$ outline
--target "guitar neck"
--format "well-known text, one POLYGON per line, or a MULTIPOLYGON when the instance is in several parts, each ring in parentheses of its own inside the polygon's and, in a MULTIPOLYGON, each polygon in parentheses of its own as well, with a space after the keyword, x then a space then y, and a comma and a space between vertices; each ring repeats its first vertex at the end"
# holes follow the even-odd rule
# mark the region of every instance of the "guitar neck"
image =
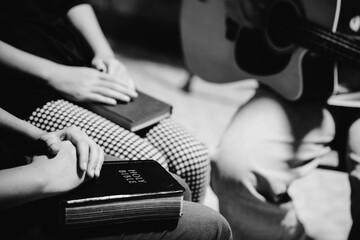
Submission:
POLYGON ((342 34, 332 32, 328 30, 314 24, 306 21, 300 20, 294 30, 293 39, 294 42, 310 50, 315 52, 332 58, 338 61, 343 62, 353 67, 360 69, 360 47, 356 41, 342 34))

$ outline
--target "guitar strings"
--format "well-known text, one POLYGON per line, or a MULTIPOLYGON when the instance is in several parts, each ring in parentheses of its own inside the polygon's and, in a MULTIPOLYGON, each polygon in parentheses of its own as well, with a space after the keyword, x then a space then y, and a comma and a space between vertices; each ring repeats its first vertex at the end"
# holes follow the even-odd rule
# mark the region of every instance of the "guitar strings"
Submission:
POLYGON ((296 35, 305 41, 305 45, 307 45, 306 42, 311 42, 312 44, 310 48, 315 48, 314 46, 322 52, 333 57, 333 55, 340 56, 342 61, 345 61, 360 68, 360 49, 358 45, 354 41, 336 33, 330 33, 329 31, 310 23, 303 21, 302 32, 297 31, 296 35), (326 48, 335 54, 332 54, 322 49, 326 48), (338 45, 342 46, 342 49, 339 49, 338 45), (306 34, 300 34, 304 32, 306 34), (353 55, 358 55, 357 57, 353 55), (353 63, 356 62, 356 64, 353 63))

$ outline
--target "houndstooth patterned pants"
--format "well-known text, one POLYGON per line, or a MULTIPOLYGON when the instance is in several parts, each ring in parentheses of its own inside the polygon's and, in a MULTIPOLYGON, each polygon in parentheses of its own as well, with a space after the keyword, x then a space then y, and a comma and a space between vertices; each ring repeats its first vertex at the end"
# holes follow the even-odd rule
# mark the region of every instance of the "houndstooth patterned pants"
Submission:
POLYGON ((30 123, 46 131, 54 131, 73 125, 78 127, 88 134, 98 144, 102 147, 105 153, 118 157, 125 160, 152 159, 158 161, 163 167, 183 178, 189 186, 192 192, 192 200, 198 202, 203 200, 207 186, 209 182, 210 162, 207 149, 203 144, 198 141, 181 126, 169 119, 163 120, 149 131, 143 139, 135 134, 119 126, 96 114, 76 105, 64 100, 58 100, 49 102, 41 108, 36 109, 28 119, 30 123))

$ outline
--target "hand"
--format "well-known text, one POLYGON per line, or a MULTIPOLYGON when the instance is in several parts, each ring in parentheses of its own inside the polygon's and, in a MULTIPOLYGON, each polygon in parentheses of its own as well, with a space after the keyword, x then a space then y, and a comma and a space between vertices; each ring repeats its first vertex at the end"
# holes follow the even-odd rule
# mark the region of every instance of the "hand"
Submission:
POLYGON ((105 72, 114 77, 117 81, 123 85, 130 91, 134 94, 129 97, 137 97, 136 89, 135 84, 133 80, 130 76, 126 68, 119 60, 114 57, 107 57, 95 56, 92 61, 92 65, 98 70, 102 72, 105 72))
POLYGON ((49 80, 50 85, 69 99, 78 102, 84 102, 93 101, 112 105, 116 104, 118 100, 127 102, 131 100, 131 97, 136 97, 136 93, 118 80, 118 78, 109 74, 101 72, 95 69, 86 67, 74 67, 62 65, 58 65, 56 69, 49 80))
POLYGON ((249 27, 247 28, 261 27, 264 23, 266 11, 267 3, 268 5, 269 0, 225 0, 227 15, 242 26, 249 27))
POLYGON ((71 142, 76 148, 78 163, 80 170, 85 171, 90 178, 94 176, 99 177, 101 168, 104 160, 104 152, 94 141, 78 128, 74 126, 53 132, 47 133, 44 134, 37 139, 38 144, 45 147, 48 153, 52 155, 57 155, 61 149, 62 142, 67 140, 71 142))
POLYGON ((32 162, 29 166, 34 168, 39 175, 42 180, 43 190, 45 194, 49 194, 51 195, 68 191, 80 185, 85 179, 85 172, 79 170, 77 165, 76 150, 74 146, 68 141, 63 142, 59 143, 59 150, 57 155, 52 158, 47 157, 46 155, 36 156, 33 157, 32 162))

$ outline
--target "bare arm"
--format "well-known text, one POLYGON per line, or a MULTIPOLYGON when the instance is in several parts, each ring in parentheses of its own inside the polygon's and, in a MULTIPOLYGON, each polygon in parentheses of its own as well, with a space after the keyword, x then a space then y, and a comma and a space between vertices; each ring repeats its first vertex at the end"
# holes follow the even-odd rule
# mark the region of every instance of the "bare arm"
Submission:
POLYGON ((92 61, 93 66, 99 70, 106 72, 111 76, 115 76, 117 81, 127 87, 128 91, 128 96, 133 97, 137 97, 137 93, 135 91, 135 86, 134 82, 129 75, 125 66, 116 59, 115 55, 104 34, 101 28, 94 12, 92 8, 89 4, 82 4, 76 6, 69 10, 67 14, 70 21, 75 27, 84 37, 87 41, 91 47, 95 55, 92 61))
MULTIPOLYGON (((48 133, 34 126, 29 123, 19 119, 0 108, 0 133, 2 138, 7 137, 14 139, 13 144, 17 144, 16 148, 20 150, 26 146, 29 151, 35 149, 42 150, 40 154, 55 155, 60 151, 61 142, 66 140, 70 141, 76 148, 79 169, 86 171, 89 177, 99 176, 102 164, 104 160, 104 155, 103 151, 94 141, 78 128, 72 127, 53 132, 48 133)), ((34 153, 39 154, 39 151, 34 153)))
MULTIPOLYGON (((6 209, 31 201, 51 196, 68 191, 76 187, 84 181, 86 175, 91 178, 95 176, 99 176, 102 164, 104 160, 104 154, 100 147, 95 144, 86 134, 75 128, 70 128, 51 133, 47 133, 24 121, 17 118, 0 108, 0 123, 1 137, 10 136, 14 135, 18 142, 26 141, 35 144, 41 141, 51 148, 53 155, 43 154, 41 153, 32 157, 30 164, 10 169, 0 170, 0 211, 6 209)), ((24 145, 19 144, 18 149, 24 145)))
POLYGON ((102 31, 95 14, 92 7, 88 4, 82 4, 76 6, 69 10, 67 14, 69 19, 75 27, 84 37, 88 42, 93 51, 96 56, 115 57, 115 55, 112 49, 102 31))
POLYGON ((45 84, 55 89, 60 92, 66 97, 72 100, 80 102, 89 101, 94 101, 109 104, 116 104, 116 100, 129 101, 133 91, 128 90, 125 86, 117 81, 115 77, 92 68, 65 66, 18 49, 0 40, 0 64, 14 70, 36 77, 45 84))
POLYGON ((8 138, 10 141, 10 143, 14 142, 14 144, 18 144, 19 150, 25 152, 30 149, 34 149, 36 140, 46 133, 40 129, 34 126, 27 122, 23 121, 0 108, 0 132, 1 138, 8 138))
POLYGON ((18 49, 0 40, 0 64, 24 73, 30 75, 35 76, 45 81, 49 79, 53 72, 55 72, 59 65, 53 62, 18 49))
POLYGON ((69 142, 61 142, 61 149, 55 157, 49 158, 43 155, 34 157, 32 163, 28 165, 2 170, 0 170, 0 211, 8 209, 29 202, 51 196, 71 190, 81 184, 85 178, 85 173, 77 169, 76 152, 74 146, 69 142))

